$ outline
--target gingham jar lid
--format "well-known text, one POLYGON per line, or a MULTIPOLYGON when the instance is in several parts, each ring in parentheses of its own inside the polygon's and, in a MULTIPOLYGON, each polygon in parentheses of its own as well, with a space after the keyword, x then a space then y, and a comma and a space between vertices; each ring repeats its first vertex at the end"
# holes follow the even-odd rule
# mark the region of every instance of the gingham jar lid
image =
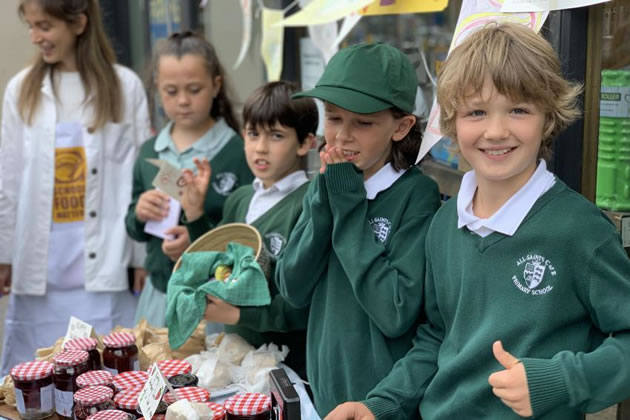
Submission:
POLYGON ((164 395, 164 400, 167 404, 171 404, 178 400, 187 400, 193 402, 199 402, 201 403, 209 401, 210 396, 209 392, 205 389, 200 387, 184 387, 173 390, 177 398, 174 397, 170 391, 164 395))
POLYGON ((53 360, 56 366, 64 367, 68 367, 75 366, 79 364, 87 362, 89 356, 87 352, 83 350, 66 350, 54 356, 53 360))
POLYGON ((208 402, 204 403, 213 411, 213 416, 212 420, 220 420, 224 418, 226 411, 225 407, 221 404, 216 402, 208 402))
POLYGON ((74 402, 75 402, 84 406, 91 406, 104 403, 112 399, 113 395, 113 390, 106 386, 88 386, 90 387, 83 388, 77 391, 74 395, 74 402))
POLYGON ((115 332, 103 337, 103 342, 106 347, 114 348, 118 348, 127 347, 135 344, 135 337, 132 333, 126 332, 115 332))
POLYGON ((46 361, 32 361, 22 363, 12 368, 10 372, 11 377, 15 380, 26 381, 37 380, 46 378, 52 375, 55 366, 51 363, 46 361))
POLYGON ((257 393, 247 393, 243 394, 236 394, 225 401, 225 408, 227 412, 233 415, 246 416, 258 415, 271 409, 271 398, 265 394, 257 393))
POLYGON ((164 360, 157 362, 158 367, 163 375, 167 378, 179 374, 186 374, 192 372, 192 365, 184 360, 164 360))
POLYGON ((113 379, 112 383, 114 387, 117 391, 121 391, 127 389, 139 387, 143 387, 147 381, 149 376, 148 372, 142 371, 126 371, 116 375, 113 379))
POLYGON ((113 376, 109 371, 103 370, 95 370, 93 371, 89 371, 82 374, 77 377, 76 381, 78 388, 83 388, 89 386, 96 386, 103 385, 108 386, 112 384, 113 376))
POLYGON ((105 411, 100 411, 88 417, 87 420, 127 420, 131 418, 129 414, 123 411, 117 410, 103 410, 105 411))
POLYGON ((76 338, 71 340, 70 340, 63 345, 63 350, 83 350, 87 351, 92 350, 96 348, 98 344, 97 340, 93 338, 76 338))
POLYGON ((114 401, 118 407, 123 409, 130 410, 136 410, 138 406, 138 396, 142 390, 142 387, 137 387, 123 390, 114 396, 114 401))

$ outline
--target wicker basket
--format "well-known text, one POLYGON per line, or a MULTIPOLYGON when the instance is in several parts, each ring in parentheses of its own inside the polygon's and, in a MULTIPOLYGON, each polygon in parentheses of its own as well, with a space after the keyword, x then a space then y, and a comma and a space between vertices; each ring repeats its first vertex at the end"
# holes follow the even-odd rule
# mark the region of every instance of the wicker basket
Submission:
MULTIPOLYGON (((236 242, 251 247, 254 251, 256 261, 261 265, 263 272, 268 273, 269 263, 263 248, 262 239, 260 234, 257 229, 250 225, 242 223, 226 224, 209 231, 200 237, 187 248, 183 253, 206 251, 210 251, 225 252, 229 242, 236 242)), ((182 257, 180 257, 174 267, 173 271, 177 270, 180 266, 182 262, 182 257)))

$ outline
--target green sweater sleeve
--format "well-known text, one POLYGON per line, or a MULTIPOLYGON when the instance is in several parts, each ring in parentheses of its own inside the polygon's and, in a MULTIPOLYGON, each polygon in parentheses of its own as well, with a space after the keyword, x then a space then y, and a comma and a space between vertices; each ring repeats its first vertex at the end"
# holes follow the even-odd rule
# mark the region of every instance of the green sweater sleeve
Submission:
MULTIPOLYGON (((420 300, 425 267, 424 246, 427 231, 438 204, 437 194, 433 198, 436 206, 417 207, 405 209, 400 224, 392 234, 388 247, 383 243, 375 239, 373 230, 368 220, 368 204, 362 174, 352 163, 341 163, 328 166, 325 173, 333 221, 332 246, 350 282, 356 298, 361 306, 386 337, 395 338, 409 331, 417 320, 421 307, 420 300)), ((408 204, 402 203, 391 203, 398 206, 408 204)))
POLYGON ((521 358, 525 367, 534 417, 539 416, 561 404, 567 404, 587 412, 595 412, 621 401, 630 395, 630 306, 627 301, 630 294, 630 261, 620 243, 618 235, 614 233, 598 248, 592 257, 589 271, 585 273, 586 281, 584 285, 587 302, 593 324, 605 334, 611 334, 601 344, 592 351, 588 353, 564 351, 558 353, 551 359, 521 358))
POLYGON ((427 251, 427 272, 425 284, 425 296, 424 301, 426 318, 417 330, 413 342, 413 346, 406 355, 396 363, 389 374, 370 392, 362 403, 366 405, 378 420, 404 420, 417 417, 419 403, 430 381, 437 370, 437 358, 440 346, 444 336, 444 327, 437 303, 430 258, 427 251))
POLYGON ((280 293, 288 303, 297 308, 307 307, 310 303, 313 291, 317 283, 324 275, 327 269, 330 250, 330 233, 332 229, 332 216, 330 211, 324 177, 319 174, 310 184, 303 201, 303 210, 291 234, 284 250, 280 255, 277 262, 275 277, 276 284, 280 293))
POLYGON ((147 146, 145 146, 137 158, 134 164, 133 174, 132 199, 129 205, 125 220, 127 233, 134 240, 142 242, 147 242, 152 236, 144 232, 145 223, 141 222, 137 219, 135 211, 140 195, 146 191, 142 168, 145 157, 143 152, 147 146))

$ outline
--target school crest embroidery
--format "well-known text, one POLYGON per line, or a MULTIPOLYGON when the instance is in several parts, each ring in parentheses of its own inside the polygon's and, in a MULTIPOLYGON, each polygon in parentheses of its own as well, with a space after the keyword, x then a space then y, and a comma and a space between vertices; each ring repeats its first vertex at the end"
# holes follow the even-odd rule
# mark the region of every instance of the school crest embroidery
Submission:
POLYGON ((517 274, 512 275, 512 282, 520 291, 526 294, 534 296, 548 294, 553 288, 552 283, 556 275, 556 271, 551 261, 540 255, 534 254, 528 254, 519 259, 516 264, 518 269, 517 274))
POLYGON ((212 184, 214 190, 219 194, 223 196, 228 196, 238 185, 238 180, 237 176, 233 173, 228 172, 218 173, 215 180, 212 184))
POLYGON ((287 241, 283 236, 276 232, 272 232, 265 235, 265 237, 269 253, 275 258, 276 258, 284 247, 287 241))
POLYGON ((389 235, 391 228, 391 222, 386 218, 380 217, 376 217, 369 220, 369 222, 376 237, 380 242, 385 243, 389 235))

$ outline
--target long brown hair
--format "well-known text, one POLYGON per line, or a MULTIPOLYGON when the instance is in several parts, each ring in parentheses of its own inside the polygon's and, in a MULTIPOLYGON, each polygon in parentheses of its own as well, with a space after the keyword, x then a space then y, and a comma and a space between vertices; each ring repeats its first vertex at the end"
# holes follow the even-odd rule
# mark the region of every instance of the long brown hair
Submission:
POLYGON ((187 55, 197 55, 203 58, 208 73, 213 79, 219 75, 222 81, 220 90, 214 100, 210 111, 210 115, 215 121, 222 116, 228 125, 238 133, 240 132, 240 127, 233 110, 233 107, 228 94, 230 87, 224 69, 219 60, 213 45, 205 39, 203 35, 189 31, 172 33, 168 38, 160 41, 156 47, 152 62, 152 66, 149 84, 150 88, 154 89, 158 71, 159 61, 162 56, 175 56, 178 60, 187 55))
MULTIPOLYGON (((45 14, 63 21, 70 25, 75 24, 83 13, 88 19, 84 31, 77 36, 75 52, 77 59, 77 68, 85 90, 86 98, 93 96, 92 100, 94 113, 89 129, 93 131, 103 127, 108 121, 119 122, 122 115, 122 95, 120 82, 114 68, 115 54, 105 33, 97 0, 21 0, 18 10, 19 15, 24 18, 25 4, 33 2, 39 5, 45 14)), ((23 120, 30 125, 41 98, 41 86, 44 79, 50 73, 51 78, 56 66, 46 63, 40 54, 22 82, 18 102, 18 110, 23 120)))

